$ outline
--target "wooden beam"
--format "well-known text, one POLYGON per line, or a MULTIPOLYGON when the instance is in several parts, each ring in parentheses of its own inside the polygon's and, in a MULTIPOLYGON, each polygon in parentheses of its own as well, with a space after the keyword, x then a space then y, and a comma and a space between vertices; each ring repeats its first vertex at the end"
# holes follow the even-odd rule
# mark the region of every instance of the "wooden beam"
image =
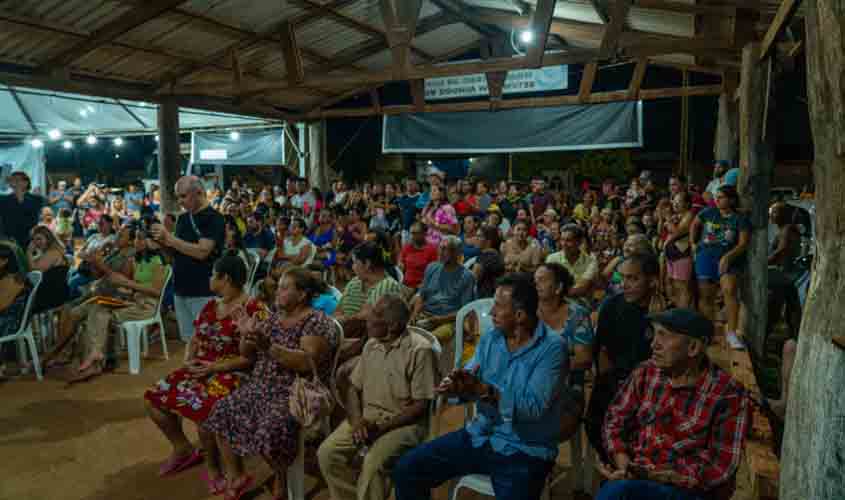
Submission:
POLYGON ((600 18, 603 24, 609 24, 609 19, 606 8, 601 4, 601 0, 590 0, 590 2, 599 18, 600 18))
POLYGON ((412 99, 414 107, 417 112, 423 112, 425 108, 425 95, 424 80, 420 79, 416 79, 409 82, 410 84, 412 99))
POLYGON ((239 57, 237 51, 233 50, 231 53, 231 57, 233 76, 233 88, 235 89, 235 93, 239 95, 242 90, 243 84, 243 73, 239 57))
MULTIPOLYGON (((502 97, 504 86, 507 76, 507 71, 500 71, 498 72, 489 72, 485 73, 491 105, 491 110, 498 109, 498 103, 502 97)), ((483 60, 488 60, 495 57, 502 57, 509 53, 506 49, 508 42, 502 37, 485 40, 481 45, 481 55, 483 60)))
POLYGON ((610 14, 610 21, 605 28, 600 47, 600 52, 603 57, 611 57, 615 54, 620 41, 620 36, 625 27, 628 14, 631 4, 631 0, 616 0, 612 7, 610 14))
POLYGON ((295 31, 296 27, 290 22, 283 22, 280 28, 281 44, 286 66, 287 79, 292 84, 297 84, 303 81, 305 77, 304 73, 302 57, 298 44, 295 31))
POLYGON ((585 102, 589 99, 592 89, 598 68, 597 63, 593 62, 586 65, 582 74, 582 79, 580 85, 578 96, 578 102, 585 102))
POLYGON ((545 54, 549 31, 554 14, 556 0, 538 0, 531 19, 530 28, 529 28, 534 35, 534 43, 527 52, 527 57, 539 67, 542 67, 542 60, 545 54))
POLYGON ((405 0, 401 3, 397 3, 392 0, 380 0, 380 8, 388 42, 393 55, 393 69, 398 79, 405 79, 411 64, 410 52, 411 44, 416 27, 421 6, 421 0, 405 0))
POLYGON ((487 37, 492 37, 503 34, 509 34, 509 30, 505 30, 500 28, 492 27, 477 17, 473 8, 465 4, 460 0, 431 0, 437 7, 453 16, 458 20, 469 26, 487 37))
POLYGON ((137 27, 142 25, 185 2, 187 0, 149 0, 143 4, 134 8, 94 31, 89 37, 65 51, 51 58, 39 67, 39 71, 46 72, 68 66, 80 58, 137 27))
POLYGON ((631 81, 628 88, 628 95, 629 99, 636 100, 639 96, 642 84, 648 65, 648 59, 642 58, 637 61, 631 81))
POLYGON ((699 4, 682 3, 664 0, 636 0, 636 6, 642 8, 668 11, 689 14, 712 15, 710 16, 736 17, 737 10, 735 6, 710 5, 698 3, 699 4))
POLYGON ((380 100, 379 93, 377 88, 372 88, 369 90, 369 94, 372 107, 377 111, 377 113, 381 114, 381 108, 382 108, 380 100))
POLYGON ((782 0, 776 15, 764 37, 761 45, 759 58, 761 61, 770 55, 772 49, 775 45, 775 43, 780 34, 788 25, 791 21, 801 3, 801 0, 782 0))
POLYGON ((10 85, 8 85, 7 88, 11 96, 15 102, 19 109, 22 114, 25 118, 33 133, 38 133, 39 130, 31 115, 28 110, 23 104, 20 98, 14 88, 10 85))
MULTIPOLYGON (((651 100, 689 96, 711 96, 720 95, 721 85, 709 85, 680 88, 642 89, 639 98, 641 100, 651 100)), ((549 97, 533 97, 510 99, 502 99, 500 109, 548 107, 577 104, 582 104, 575 95, 566 95, 549 97)), ((489 103, 485 101, 471 101, 458 103, 426 104, 423 111, 427 113, 483 111, 489 110, 489 103)), ((342 109, 318 110, 307 114, 301 118, 309 120, 316 119, 362 117, 376 115, 374 108, 342 109)), ((596 93, 591 94, 586 103, 591 104, 625 101, 629 101, 627 90, 596 93)), ((381 107, 381 115, 397 115, 417 112, 415 105, 395 105, 381 107)))

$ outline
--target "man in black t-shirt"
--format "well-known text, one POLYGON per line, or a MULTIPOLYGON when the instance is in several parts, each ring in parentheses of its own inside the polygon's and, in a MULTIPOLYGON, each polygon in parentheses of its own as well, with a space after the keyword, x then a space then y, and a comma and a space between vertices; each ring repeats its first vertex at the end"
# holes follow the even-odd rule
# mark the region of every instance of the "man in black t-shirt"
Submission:
POLYGON ((193 322, 207 302, 213 297, 209 283, 213 270, 213 264, 223 251, 225 238, 225 222, 223 216, 209 205, 201 182, 197 176, 184 176, 176 183, 175 192, 185 212, 178 216, 174 235, 159 224, 154 225, 152 229, 154 236, 163 246, 172 250, 174 256, 173 261, 174 285, 175 294, 174 303, 181 339, 187 343, 193 335, 193 322))
POLYGON ((22 250, 26 251, 29 243, 31 230, 38 224, 41 210, 45 203, 44 197, 30 193, 31 183, 29 176, 25 173, 19 171, 13 173, 9 176, 8 183, 12 190, 11 194, 0 197, 0 219, 2 219, 2 229, 9 238, 15 240, 22 250))

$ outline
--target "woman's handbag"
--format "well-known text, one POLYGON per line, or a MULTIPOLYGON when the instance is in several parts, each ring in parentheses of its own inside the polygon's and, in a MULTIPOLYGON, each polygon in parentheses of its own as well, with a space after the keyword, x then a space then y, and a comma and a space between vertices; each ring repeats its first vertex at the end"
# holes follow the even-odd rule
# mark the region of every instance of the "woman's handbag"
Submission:
POLYGON ((311 366, 313 375, 312 379, 297 374, 291 388, 289 407, 292 416, 302 427, 308 436, 313 436, 324 430, 323 425, 327 417, 332 413, 335 402, 331 390, 319 380, 315 363, 309 355, 309 362, 311 366))

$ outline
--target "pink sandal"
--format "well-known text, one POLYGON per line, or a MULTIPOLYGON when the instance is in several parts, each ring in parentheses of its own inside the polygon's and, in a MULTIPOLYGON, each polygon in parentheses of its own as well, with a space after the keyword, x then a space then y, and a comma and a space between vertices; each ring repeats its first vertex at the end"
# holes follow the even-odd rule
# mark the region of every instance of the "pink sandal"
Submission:
POLYGON ((159 476, 162 477, 183 471, 200 463, 203 461, 203 455, 199 449, 194 449, 190 454, 173 458, 162 464, 159 470, 159 476))
POLYGON ((228 488, 224 496, 224 500, 241 500, 243 497, 249 490, 252 486, 255 478, 251 475, 247 474, 240 477, 240 484, 234 489, 234 493, 230 495, 228 488))
POLYGON ((220 495, 225 493, 227 487, 225 476, 221 476, 215 479, 211 478, 207 470, 203 470, 200 474, 201 479, 205 482, 208 488, 209 493, 214 496, 220 495))

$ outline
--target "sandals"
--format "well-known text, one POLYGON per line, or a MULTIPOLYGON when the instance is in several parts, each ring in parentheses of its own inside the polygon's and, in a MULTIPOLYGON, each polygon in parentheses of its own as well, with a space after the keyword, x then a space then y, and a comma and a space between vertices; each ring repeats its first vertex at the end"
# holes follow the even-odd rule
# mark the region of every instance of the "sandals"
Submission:
POLYGON ((239 480, 240 483, 233 490, 231 486, 227 488, 224 495, 224 500, 241 500, 250 489, 254 482, 254 476, 247 474, 236 480, 236 485, 239 480))
POLYGON ((67 388, 75 384, 89 381, 103 374, 103 361, 96 361, 84 370, 77 372, 77 374, 67 382, 67 388))
POLYGON ((162 464, 159 470, 159 476, 162 477, 183 471, 200 463, 203 461, 203 455, 199 449, 194 449, 190 454, 172 458, 162 464))
POLYGON ((211 478, 207 470, 203 470, 200 474, 201 479, 206 483, 210 495, 217 496, 226 493, 227 483, 225 476, 220 476, 215 479, 211 478))

